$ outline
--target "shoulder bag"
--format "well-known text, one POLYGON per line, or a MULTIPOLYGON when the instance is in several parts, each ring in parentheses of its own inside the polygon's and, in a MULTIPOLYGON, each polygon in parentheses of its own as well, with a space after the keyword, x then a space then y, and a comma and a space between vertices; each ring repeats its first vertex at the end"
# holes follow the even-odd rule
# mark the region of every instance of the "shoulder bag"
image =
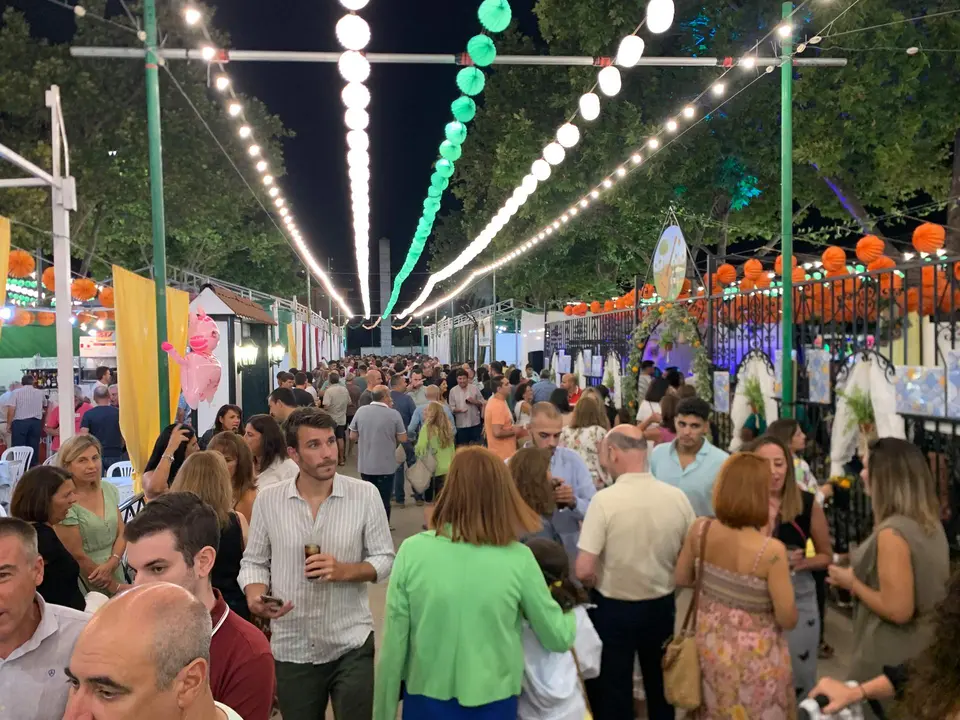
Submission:
POLYGON ((712 520, 707 520, 700 539, 699 568, 697 574, 693 598, 689 607, 679 634, 672 637, 667 643, 662 661, 665 699, 677 709, 689 710, 697 709, 702 703, 701 684, 701 672, 696 641, 696 621, 702 586, 703 568, 707 536, 712 520))
MULTIPOLYGON (((406 476, 412 487, 415 493, 419 494, 424 492, 426 488, 430 486, 437 467, 437 458, 430 446, 428 437, 427 446, 427 452, 422 457, 418 457, 415 463, 406 469, 406 476)), ((421 432, 427 432, 426 427, 421 432)))
POLYGON ((576 653, 575 649, 571 648, 571 653, 575 663, 579 683, 583 698, 585 703, 586 711, 584 716, 584 720, 593 720, 592 711, 589 698, 585 686, 584 679, 578 657, 576 653))

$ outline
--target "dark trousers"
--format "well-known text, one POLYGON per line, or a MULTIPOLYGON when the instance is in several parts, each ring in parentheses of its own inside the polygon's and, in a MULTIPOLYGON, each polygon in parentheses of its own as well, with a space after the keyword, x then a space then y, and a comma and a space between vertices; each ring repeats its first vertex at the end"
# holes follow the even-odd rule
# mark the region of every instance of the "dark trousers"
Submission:
POLYGON ((817 602, 820 621, 820 634, 819 641, 823 644, 824 630, 824 626, 827 591, 826 585, 827 571, 823 570, 818 571, 816 570, 812 572, 816 586, 817 602))
POLYGON ((468 445, 475 445, 480 444, 482 435, 482 425, 477 425, 472 427, 460 428, 456 429, 455 443, 456 447, 468 445))
POLYGON ((649 720, 674 720, 674 709, 665 700, 661 665, 664 644, 674 633, 675 602, 673 594, 652 600, 626 601, 607 598, 594 590, 590 598, 597 606, 588 613, 603 644, 601 663, 602 671, 598 678, 585 681, 595 720, 630 720, 634 717, 633 696, 634 657, 638 659, 642 673, 649 720))
POLYGON ((13 446, 31 447, 34 451, 30 467, 36 466, 39 462, 39 446, 41 438, 42 427, 42 423, 41 419, 22 419, 20 420, 14 420, 11 426, 11 441, 13 446))
MULTIPOLYGON (((416 463, 416 457, 413 443, 407 442, 402 445, 406 453, 406 462, 400 465, 397 469, 394 475, 394 484, 393 491, 396 502, 401 505, 405 504, 405 469, 416 463)), ((423 500, 422 495, 415 492, 413 493, 415 500, 423 500)))
POLYGON ((337 660, 322 664, 305 664, 276 661, 277 690, 281 713, 284 720, 324 720, 328 699, 332 700, 334 715, 337 720, 371 720, 373 711, 374 673, 374 636, 372 632, 362 646, 348 652, 337 660))
POLYGON ((373 484, 379 491, 389 521, 391 512, 390 500, 391 492, 394 481, 394 474, 380 475, 361 473, 361 478, 373 484))

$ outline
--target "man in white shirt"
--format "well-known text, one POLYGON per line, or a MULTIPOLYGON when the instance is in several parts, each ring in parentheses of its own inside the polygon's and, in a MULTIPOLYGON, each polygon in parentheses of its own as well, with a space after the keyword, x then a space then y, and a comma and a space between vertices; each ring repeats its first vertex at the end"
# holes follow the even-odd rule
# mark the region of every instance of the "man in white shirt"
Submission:
POLYGON ((13 446, 20 446, 31 447, 34 451, 30 465, 32 467, 39 464, 39 445, 41 438, 43 412, 47 405, 47 400, 44 392, 34 386, 35 378, 28 374, 23 376, 22 387, 13 392, 6 408, 7 420, 13 446))
POLYGON ((32 525, 20 519, 5 517, 0 519, 0 718, 19 720, 62 718, 69 688, 64 671, 79 635, 90 617, 84 613, 73 609, 46 603, 36 590, 43 580, 44 564, 38 550, 36 532, 32 525))
POLYGON ((449 400, 449 405, 456 418, 456 446, 479 444, 482 436, 481 411, 485 403, 479 389, 474 385, 470 384, 467 372, 459 368, 456 372, 456 386, 450 387, 448 396, 449 400))
POLYGON ((327 380, 329 384, 323 395, 322 401, 323 409, 332 415, 337 424, 336 433, 339 457, 339 465, 345 465, 345 450, 344 445, 347 426, 347 411, 351 398, 348 390, 340 381, 339 371, 330 371, 327 380))
MULTIPOLYGON (((209 683, 210 649, 212 626, 210 614, 204 605, 186 589, 167 583, 154 583, 134 588, 115 597, 98 610, 79 637, 67 667, 69 698, 62 720, 168 720, 243 720, 234 710, 214 701, 209 683)), ((39 715, 18 717, 52 718, 61 716, 39 715)))
POLYGON ((674 631, 676 561, 696 514, 684 491, 656 479, 649 471, 646 440, 637 426, 621 425, 607 433, 598 450, 601 464, 617 482, 594 495, 581 527, 575 575, 590 588, 595 607, 589 614, 603 643, 601 676, 585 684, 596 717, 628 718, 633 716, 632 676, 635 656, 640 662, 650 720, 672 720, 675 713, 664 697, 662 666, 663 647, 674 631))

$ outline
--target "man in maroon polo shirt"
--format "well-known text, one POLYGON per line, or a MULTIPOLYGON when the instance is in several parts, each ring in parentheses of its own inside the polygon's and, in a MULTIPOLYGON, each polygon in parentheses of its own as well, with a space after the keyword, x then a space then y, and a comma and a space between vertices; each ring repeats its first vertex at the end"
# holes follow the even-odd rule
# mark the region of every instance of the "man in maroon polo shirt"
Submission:
POLYGON ((161 581, 181 586, 196 596, 211 613, 213 632, 210 649, 210 683, 214 699, 233 709, 245 720, 269 720, 276 688, 275 666, 269 642, 262 632, 229 609, 218 590, 212 587, 211 577, 220 537, 220 525, 215 510, 191 493, 168 493, 151 502, 125 526, 128 563, 136 574, 135 585, 142 585, 161 581))

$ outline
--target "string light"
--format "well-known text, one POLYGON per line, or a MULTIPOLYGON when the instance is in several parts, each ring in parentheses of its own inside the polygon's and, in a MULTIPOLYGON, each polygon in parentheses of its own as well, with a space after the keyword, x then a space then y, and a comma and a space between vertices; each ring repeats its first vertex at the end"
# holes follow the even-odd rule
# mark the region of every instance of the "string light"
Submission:
POLYGON ((752 56, 745 56, 740 59, 739 63, 742 68, 746 69, 753 69, 756 65, 756 58, 752 56))
POLYGON ((675 120, 672 119, 667 122, 665 126, 668 132, 676 132, 678 125, 675 120))
POLYGON ((609 66, 602 69, 598 74, 597 81, 602 92, 609 97, 613 97, 620 92, 622 85, 622 80, 620 72, 618 68, 614 66, 609 66))
POLYGON ((725 91, 725 85, 721 82, 717 82, 711 87, 712 93, 716 96, 722 96, 725 91))
POLYGON ((354 14, 348 14, 341 18, 334 29, 338 40, 343 47, 348 50, 359 51, 363 50, 367 45, 371 38, 371 32, 369 26, 365 20, 359 16, 354 14))
POLYGON ((215 87, 221 92, 226 90, 230 85, 230 80, 228 76, 224 75, 218 75, 215 80, 215 87))
POLYGON ((596 120, 600 113, 600 101, 598 96, 592 92, 588 92, 581 96, 579 103, 579 109, 581 117, 585 120, 590 121, 596 120))
POLYGON ((252 133, 252 129, 246 125, 242 125, 238 130, 238 134, 240 138, 245 139, 250 137, 252 133))
POLYGON ((682 112, 684 117, 688 119, 692 119, 695 115, 695 108, 691 105, 689 105, 684 108, 682 112))
POLYGON ((643 39, 635 35, 627 35, 622 39, 617 51, 616 58, 616 62, 619 66, 627 68, 636 66, 643 54, 645 47, 643 39))
POLYGON ((206 45, 201 48, 201 56, 203 60, 210 62, 215 58, 216 54, 216 50, 212 45, 206 45))
POLYGON ((184 11, 184 18, 186 23, 191 26, 196 25, 202 18, 200 11, 193 7, 187 6, 184 11))
POLYGON ((239 115, 242 111, 242 107, 240 103, 236 102, 231 102, 228 107, 228 113, 231 117, 235 117, 239 115))
POLYGON ((673 0, 650 0, 647 6, 646 15, 647 27, 651 33, 658 34, 665 33, 673 23, 675 11, 673 0))

